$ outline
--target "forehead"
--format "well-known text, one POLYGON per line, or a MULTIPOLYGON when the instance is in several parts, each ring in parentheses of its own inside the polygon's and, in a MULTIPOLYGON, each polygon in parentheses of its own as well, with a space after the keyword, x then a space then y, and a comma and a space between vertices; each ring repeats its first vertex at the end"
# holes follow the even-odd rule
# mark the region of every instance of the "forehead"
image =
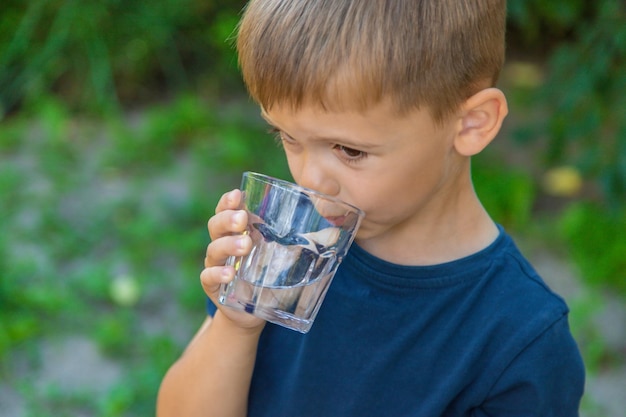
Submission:
POLYGON ((363 110, 334 110, 324 109, 317 105, 310 105, 304 104, 297 108, 290 105, 276 105, 269 109, 262 108, 261 115, 268 123, 289 136, 297 140, 313 139, 340 143, 347 146, 356 145, 374 148, 382 144, 388 144, 395 139, 434 134, 439 128, 427 110, 414 109, 403 114, 399 114, 390 100, 384 100, 363 110))

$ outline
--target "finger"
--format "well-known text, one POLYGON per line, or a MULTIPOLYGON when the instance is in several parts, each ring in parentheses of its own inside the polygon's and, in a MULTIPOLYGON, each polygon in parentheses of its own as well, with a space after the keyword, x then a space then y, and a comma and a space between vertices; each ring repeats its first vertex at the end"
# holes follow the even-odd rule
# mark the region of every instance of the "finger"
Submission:
POLYGON ((225 236, 212 242, 208 245, 204 262, 206 268, 225 264, 226 260, 231 256, 242 256, 246 255, 250 252, 252 245, 251 238, 247 235, 234 235, 232 236, 225 236))
POLYGON ((241 199, 241 190, 235 189, 222 195, 216 207, 216 213, 226 210, 231 210, 238 209, 240 205, 241 199))
POLYGON ((230 282, 234 277, 235 272, 233 267, 227 266, 223 266, 219 267, 214 267, 206 268, 201 272, 200 277, 201 284, 206 294, 215 301, 215 299, 219 293, 220 285, 230 282))
POLYGON ((241 234, 246 230, 248 218, 248 213, 244 210, 226 210, 216 214, 210 218, 207 224, 208 229, 211 240, 215 240, 223 236, 226 236, 234 234, 241 234))

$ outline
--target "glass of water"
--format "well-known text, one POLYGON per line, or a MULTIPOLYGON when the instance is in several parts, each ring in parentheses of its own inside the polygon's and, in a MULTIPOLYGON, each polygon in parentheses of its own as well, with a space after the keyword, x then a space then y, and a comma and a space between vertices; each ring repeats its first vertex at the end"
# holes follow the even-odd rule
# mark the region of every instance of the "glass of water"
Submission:
POLYGON ((360 209, 337 199, 286 181, 251 172, 244 172, 242 182, 242 208, 248 212, 248 226, 244 233, 249 234, 252 240, 252 251, 246 256, 229 258, 228 264, 234 266, 236 273, 233 281, 222 286, 219 301, 223 305, 247 312, 270 322, 304 333, 309 331, 335 273, 353 240, 364 214, 360 209))

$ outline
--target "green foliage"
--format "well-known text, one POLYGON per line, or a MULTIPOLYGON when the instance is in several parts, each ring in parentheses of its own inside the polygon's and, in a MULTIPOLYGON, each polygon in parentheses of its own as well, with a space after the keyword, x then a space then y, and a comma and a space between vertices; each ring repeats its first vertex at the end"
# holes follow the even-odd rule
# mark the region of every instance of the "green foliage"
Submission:
POLYGON ((559 221, 560 232, 565 241, 574 261, 580 269, 583 277, 593 285, 612 290, 626 297, 626 280, 624 280, 624 271, 626 271, 626 259, 624 255, 626 251, 626 209, 619 212, 608 212, 599 206, 589 203, 580 203, 570 207, 559 221))
POLYGON ((125 373, 118 385, 100 399, 51 387, 47 392, 27 380, 22 380, 27 406, 32 415, 153 415, 156 390, 163 375, 201 321, 206 299, 198 281, 208 237, 206 223, 222 193, 238 186, 242 169, 256 169, 282 176, 287 170, 282 152, 265 132, 256 110, 249 105, 224 106, 183 93, 168 105, 156 105, 123 118, 116 116, 102 119, 76 118, 64 102, 46 97, 24 108, 21 113, 5 121, 0 132, 0 350, 0 372, 11 372, 14 353, 32 350, 40 339, 63 333, 78 332, 96 343, 104 355, 124 364, 125 373), (113 295, 113 284, 121 277, 130 277, 140 295, 135 303, 123 304, 113 295), (172 339, 173 330, 186 333, 183 341, 172 339))
POLYGON ((508 0, 507 5, 509 22, 513 29, 519 32, 524 41, 536 46, 536 44, 545 40, 546 34, 550 37, 563 37, 570 33, 574 27, 582 21, 586 20, 593 6, 584 0, 553 0, 549 2, 539 0, 508 0))
POLYGON ((582 173, 587 185, 584 189, 597 189, 601 192, 583 193, 579 202, 568 207, 558 222, 559 235, 569 250, 570 256, 587 282, 626 295, 623 272, 626 266, 623 255, 626 251, 626 155, 626 25, 625 4, 619 0, 602 0, 593 2, 564 0, 549 1, 527 0, 509 2, 509 25, 513 32, 513 38, 522 41, 515 47, 546 53, 545 75, 520 93, 512 94, 521 111, 529 113, 513 134, 520 142, 528 144, 533 140, 541 140, 544 144, 540 161, 545 167, 565 166, 574 167, 582 173))
POLYGON ((472 172, 474 184, 479 197, 487 210, 495 221, 512 230, 524 230, 528 224, 530 219, 534 201, 536 197, 536 190, 532 179, 527 173, 505 168, 499 164, 483 157, 479 157, 473 164, 472 172))
POLYGON ((5 0, 0 5, 1 22, 0 27, 0 116, 21 103, 36 100, 42 94, 59 93, 70 103, 84 109, 100 110, 115 108, 121 99, 124 103, 153 98, 201 83, 234 85, 227 81, 236 77, 232 47, 227 39, 235 26, 238 14, 245 1, 211 0, 127 0, 34 0, 26 2, 19 0, 5 0))
POLYGON ((548 2, 534 1, 510 1, 509 8, 511 25, 520 27, 526 40, 534 48, 550 39, 553 46, 548 61, 547 76, 528 105, 544 110, 547 117, 538 118, 531 127, 525 126, 518 137, 543 137, 542 132, 548 133, 545 163, 549 165, 566 164, 578 167, 588 179, 598 182, 602 188, 605 199, 613 206, 626 206, 626 95, 626 13, 623 2, 619 0, 604 0, 593 2, 562 0, 548 2))
POLYGON ((570 309, 569 320, 574 334, 579 345, 584 346, 582 353, 584 357, 585 366, 588 372, 599 372, 603 366, 610 365, 615 362, 615 356, 620 354, 611 350, 607 345, 606 341, 599 330, 595 321, 605 306, 605 298, 601 296, 601 292, 593 286, 585 295, 570 302, 570 309))
MULTIPOLYGON (((30 1, 6 0, 0 4, 0 174, 0 369, 9 373, 14 352, 33 352, 40 339, 61 332, 80 332, 96 342, 103 353, 125 365, 123 378, 100 398, 49 388, 44 394, 28 378, 16 381, 32 415, 91 415, 116 416, 153 414, 156 386, 200 320, 205 299, 197 280, 208 239, 205 224, 222 192, 238 186, 242 170, 254 170, 281 177, 289 176, 282 152, 265 132, 257 109, 239 100, 218 100, 220 91, 241 92, 230 38, 244 1, 208 0, 34 0, 30 1), (140 293, 136 304, 121 306, 111 294, 111 284, 120 276, 132 277, 140 293), (86 118, 84 110, 99 111, 97 119, 86 118), (187 333, 182 341, 173 337, 174 330, 187 333), (140 111, 133 105, 151 103, 140 111), (19 108, 10 118, 4 114, 19 108)), ((511 0, 509 23, 522 47, 549 52, 547 74, 541 85, 511 93, 532 113, 518 137, 549 137, 545 164, 572 164, 603 184, 607 200, 614 202, 611 212, 601 205, 582 204, 571 207, 558 223, 561 239, 566 242, 573 259, 590 282, 626 293, 622 273, 624 265, 626 149, 624 60, 626 41, 623 5, 617 0, 586 1, 580 0, 511 0)), ((515 231, 527 229, 538 192, 530 175, 480 157, 473 166, 476 190, 494 219, 515 231)), ((603 343, 589 327, 580 331, 588 340, 587 358, 595 366, 605 362, 603 343)), ((597 305, 595 300, 591 305, 573 306, 582 315, 597 305)))
POLYGON ((626 71, 626 19, 620 23, 616 21, 609 21, 589 29, 578 47, 571 46, 563 47, 553 57, 551 63, 555 70, 546 82, 553 87, 543 92, 546 102, 555 106, 555 113, 549 121, 548 127, 551 137, 548 155, 549 163, 558 163, 566 159, 572 161, 591 177, 600 180, 607 197, 614 202, 626 203, 626 121, 623 116, 626 112, 626 77, 617 75, 626 71), (562 93, 556 93, 560 88, 562 93))

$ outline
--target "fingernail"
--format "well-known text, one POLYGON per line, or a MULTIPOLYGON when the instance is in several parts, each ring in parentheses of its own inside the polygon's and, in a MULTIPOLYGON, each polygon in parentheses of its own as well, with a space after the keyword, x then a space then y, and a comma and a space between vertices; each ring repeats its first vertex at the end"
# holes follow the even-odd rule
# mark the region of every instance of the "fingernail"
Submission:
POLYGON ((239 211, 233 214, 233 222, 235 226, 239 226, 243 224, 244 222, 245 214, 243 211, 239 211))
POLYGON ((222 268, 221 274, 220 278, 221 282, 226 282, 230 281, 230 279, 231 273, 230 268, 224 267, 226 268, 222 268))
POLYGON ((236 243, 236 247, 241 250, 245 248, 246 244, 246 240, 245 237, 241 237, 237 239, 236 243))
POLYGON ((233 190, 228 193, 227 198, 228 203, 231 204, 234 202, 235 192, 237 191, 233 190))

